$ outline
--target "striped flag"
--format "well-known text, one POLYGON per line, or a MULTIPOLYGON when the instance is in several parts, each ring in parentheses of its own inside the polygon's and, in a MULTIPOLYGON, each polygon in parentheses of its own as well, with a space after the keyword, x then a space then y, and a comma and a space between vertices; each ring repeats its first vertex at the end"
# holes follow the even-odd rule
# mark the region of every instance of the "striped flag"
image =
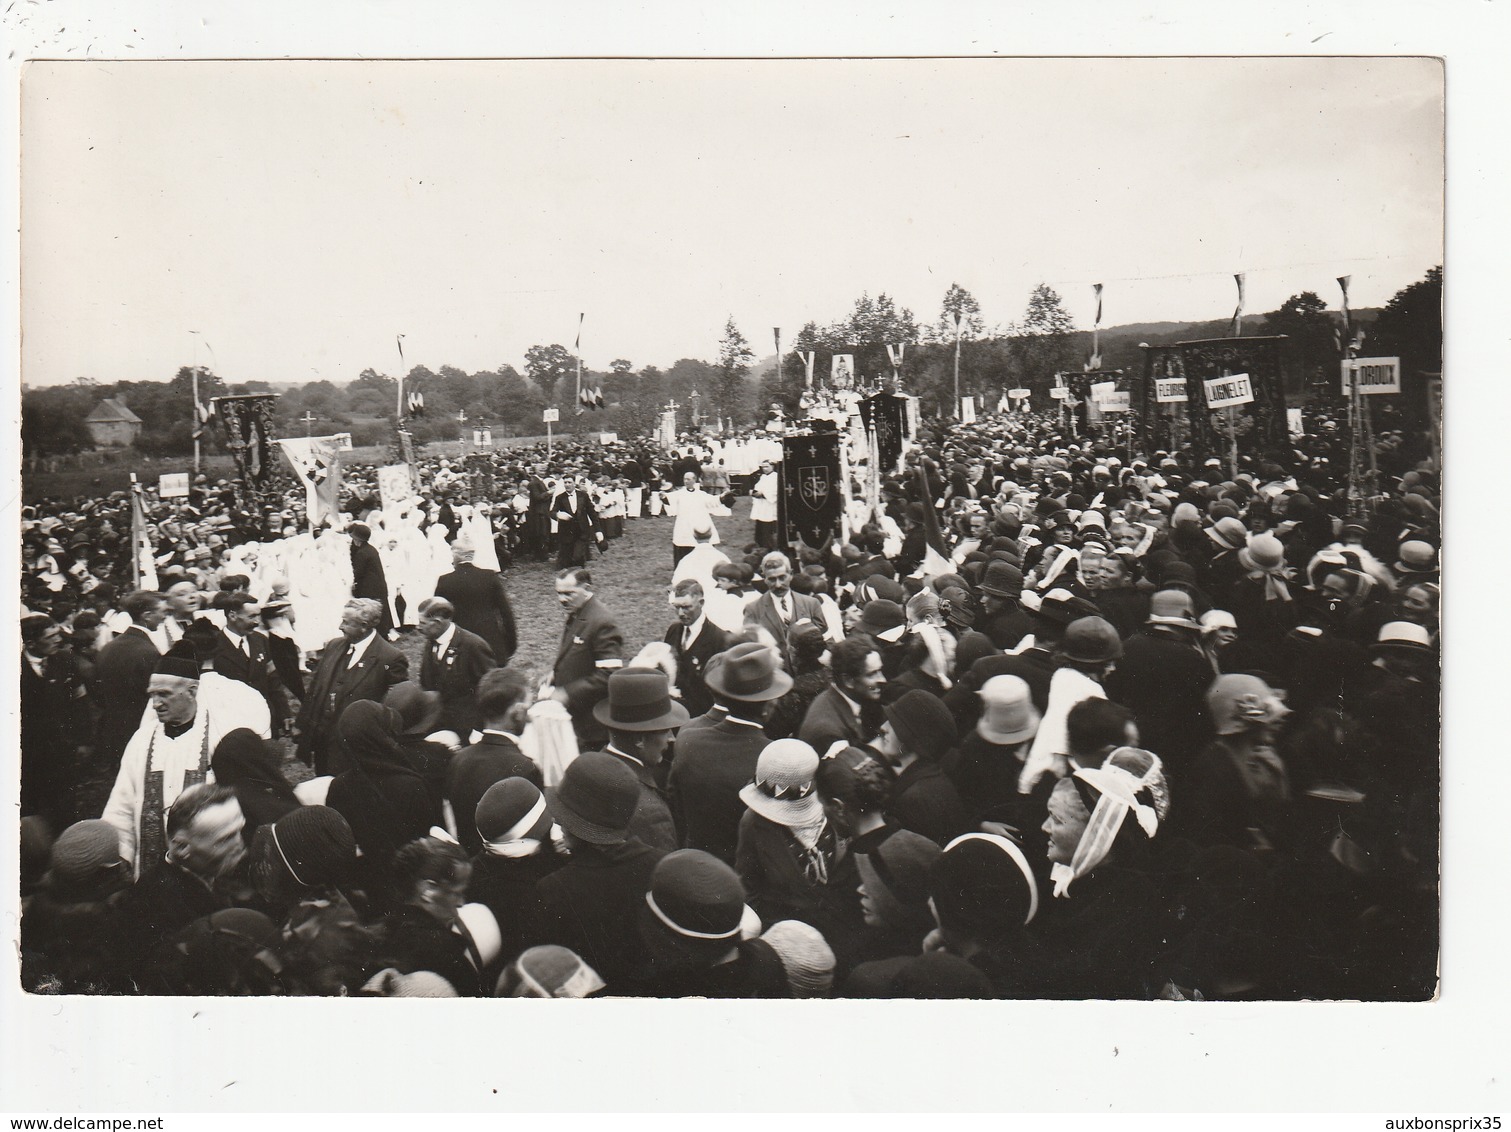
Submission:
POLYGON ((1094 328, 1100 326, 1102 319, 1103 310, 1102 305, 1102 297, 1103 285, 1099 283, 1093 285, 1093 288, 1096 301, 1096 311, 1094 321, 1094 328))
POLYGON ((1238 300, 1233 319, 1233 336, 1239 336, 1241 331, 1245 297, 1245 273, 1239 273, 1234 276, 1237 285, 1238 295, 1238 300))
POLYGON ((585 313, 580 313, 579 318, 579 326, 576 338, 574 342, 574 351, 580 350, 581 333, 583 322, 585 318, 585 313))

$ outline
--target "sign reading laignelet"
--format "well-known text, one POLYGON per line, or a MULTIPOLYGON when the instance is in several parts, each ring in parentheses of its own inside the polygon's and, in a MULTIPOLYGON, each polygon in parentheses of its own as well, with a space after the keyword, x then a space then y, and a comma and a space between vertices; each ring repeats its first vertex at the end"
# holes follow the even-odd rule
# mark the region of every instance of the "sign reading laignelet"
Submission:
POLYGON ((801 541, 811 546, 820 546, 838 531, 844 493, 840 472, 837 432, 782 437, 783 456, 780 471, 779 515, 781 526, 789 542, 801 541))

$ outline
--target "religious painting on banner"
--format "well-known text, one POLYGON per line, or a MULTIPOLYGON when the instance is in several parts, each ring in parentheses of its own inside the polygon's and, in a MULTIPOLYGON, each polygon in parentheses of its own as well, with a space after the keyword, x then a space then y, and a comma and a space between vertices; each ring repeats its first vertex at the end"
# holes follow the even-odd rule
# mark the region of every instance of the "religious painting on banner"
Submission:
POLYGON ((221 422, 227 445, 233 455, 239 475, 254 489, 262 487, 271 473, 272 413, 277 394, 225 395, 214 399, 215 414, 221 422))
POLYGON ((861 401, 860 408, 862 419, 866 430, 875 433, 881 468, 894 469, 902 454, 904 438, 907 434, 908 422, 907 415, 908 403, 906 398, 888 394, 879 394, 861 401))
POLYGON ((779 522, 788 542, 800 541, 814 547, 820 547, 838 531, 845 490, 841 479, 839 447, 840 437, 836 432, 783 437, 780 471, 779 522))
POLYGON ((407 464, 397 464, 377 468, 377 474, 380 499, 385 512, 397 511, 413 495, 411 471, 407 464))

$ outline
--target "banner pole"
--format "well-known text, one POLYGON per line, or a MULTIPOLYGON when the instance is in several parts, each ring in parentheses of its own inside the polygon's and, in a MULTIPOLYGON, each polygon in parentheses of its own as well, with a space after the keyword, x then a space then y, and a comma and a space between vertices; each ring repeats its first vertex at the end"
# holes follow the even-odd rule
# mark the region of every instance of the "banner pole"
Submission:
POLYGON ((1239 471, 1239 465, 1238 444, 1236 430, 1236 419, 1234 406, 1228 406, 1227 412, 1230 440, 1230 450, 1231 474, 1236 478, 1239 471))

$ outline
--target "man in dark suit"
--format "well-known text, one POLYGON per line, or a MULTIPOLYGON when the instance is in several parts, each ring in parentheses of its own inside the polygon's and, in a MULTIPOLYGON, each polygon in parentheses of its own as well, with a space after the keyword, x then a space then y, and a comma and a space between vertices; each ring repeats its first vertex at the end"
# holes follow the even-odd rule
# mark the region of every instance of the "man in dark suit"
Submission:
POLYGON ((825 624, 822 607, 817 599, 807 595, 793 593, 791 589, 792 570, 790 560, 782 552, 770 552, 761 559, 761 572, 767 588, 766 593, 745 607, 744 621, 768 630, 776 641, 789 671, 794 667, 788 638, 792 625, 808 621, 822 628, 825 624))
POLYGON ((467 852, 474 855, 482 850, 482 840, 474 820, 478 802, 492 785, 512 777, 524 778, 539 788, 543 787, 542 773, 536 764, 522 752, 517 740, 526 722, 530 689, 526 678, 515 669, 494 669, 484 675, 478 685, 476 697, 482 732, 479 742, 456 753, 447 765, 444 794, 459 840, 467 852))
POLYGON ((580 480, 569 475, 563 489, 552 501, 551 514, 557 525, 557 569, 564 569, 573 566, 585 566, 588 560, 589 548, 602 534, 598 526, 598 519, 586 487, 586 476, 580 480))
POLYGON ((886 682, 881 657, 872 641, 864 635, 847 639, 831 651, 831 672, 834 683, 812 701, 797 736, 823 755, 837 740, 856 746, 864 746, 876 738, 884 721, 881 704, 881 692, 886 682))
POLYGON ((1043 596, 1037 609, 1028 606, 1030 624, 1033 631, 1033 645, 1014 654, 984 656, 962 674, 944 699, 962 731, 974 727, 981 714, 980 688, 996 675, 1015 675, 1027 682, 1035 706, 1041 714, 1046 710, 1050 683, 1055 667, 1053 655, 1070 623, 1081 618, 1099 615, 1095 604, 1058 588, 1043 596))
POLYGON ((525 539, 529 554, 538 562, 545 559, 549 546, 549 520, 553 495, 544 478, 546 465, 537 463, 527 481, 529 500, 526 516, 525 539))
POLYGON ((20 694, 21 815, 40 814, 47 819, 54 833, 61 832, 80 808, 71 804, 81 784, 77 779, 77 755, 84 736, 79 723, 89 720, 82 701, 86 691, 73 658, 66 650, 64 629, 46 614, 36 612, 20 619, 22 644, 20 694))
POLYGON ((339 774, 350 766, 336 728, 344 709, 358 700, 382 701, 389 688, 408 678, 408 661, 400 651, 382 639, 377 632, 385 607, 374 599, 353 599, 346 604, 340 624, 341 635, 328 643, 320 655, 295 726, 297 758, 313 766, 317 775, 339 774))
POLYGON ((250 593, 239 592, 220 596, 217 603, 224 614, 225 627, 214 634, 214 670, 219 674, 249 685, 267 700, 274 737, 285 734, 291 720, 283 685, 272 657, 268 638, 260 631, 262 609, 250 593))
POLYGON ((581 750, 599 750, 608 738, 607 730, 594 718, 593 707, 606 696, 609 675, 623 667, 622 635, 613 618, 593 594, 591 576, 587 568, 575 567, 558 571, 555 582, 556 596, 568 615, 553 669, 553 698, 569 709, 581 750))
POLYGON ((167 615, 167 606, 163 595, 154 591, 136 591, 123 598, 120 609, 132 619, 132 625, 101 649, 96 660, 95 675, 100 716, 96 736, 96 757, 103 763, 118 763, 127 743, 140 725, 148 700, 148 683, 161 653, 153 637, 167 615))
POLYGON ((424 690, 439 692, 441 699, 441 709, 437 724, 440 729, 455 731, 465 743, 481 720, 474 696, 481 676, 497 666, 488 643, 481 637, 458 626, 454 620, 454 607, 446 598, 431 597, 423 600, 418 607, 418 631, 428 642, 422 655, 419 683, 424 690))
POLYGON ((777 667, 770 649, 754 642, 735 645, 708 676, 711 693, 727 711, 719 722, 690 732, 684 729, 678 736, 676 757, 671 766, 668 783, 672 813, 683 847, 707 852, 734 865, 740 821, 746 810, 739 791, 753 780, 759 755, 769 742, 763 728, 774 702, 793 688, 793 679, 777 667))
POLYGON ((1212 731, 1205 696, 1215 676, 1200 643, 1201 627, 1195 616, 1190 595, 1182 590, 1162 590, 1152 594, 1146 627, 1126 640, 1124 655, 1105 683, 1108 697, 1135 712, 1142 742, 1160 755, 1173 781, 1183 782, 1212 731))
POLYGON ((628 765, 611 755, 587 749, 567 767, 560 785, 546 794, 551 814, 562 829, 571 854, 567 865, 539 881, 540 918, 538 943, 556 943, 572 949, 612 987, 638 971, 648 959, 647 947, 636 926, 644 910, 654 868, 665 854, 631 837, 630 830, 641 795, 641 783, 628 765))
POLYGON ((486 641, 497 664, 503 667, 510 662, 517 648, 517 636, 514 615, 502 578, 498 572, 482 569, 473 563, 475 548, 465 538, 459 538, 452 546, 453 570, 439 578, 434 595, 445 599, 453 606, 455 624, 486 641))
POLYGON ((700 716, 713 705, 713 697, 704 681, 704 670, 709 659, 727 649, 730 644, 729 634, 706 618, 704 611, 704 592, 700 582, 689 578, 678 582, 673 589, 672 604, 678 620, 668 630, 663 640, 672 647, 676 663, 675 687, 682 704, 693 717, 700 716))
POLYGON ((372 599, 380 603, 382 611, 378 632, 386 638, 393 628, 392 615, 390 610, 388 585, 380 556, 376 548, 370 545, 371 530, 365 523, 354 523, 346 529, 352 541, 351 556, 353 577, 352 586, 352 597, 372 599))

